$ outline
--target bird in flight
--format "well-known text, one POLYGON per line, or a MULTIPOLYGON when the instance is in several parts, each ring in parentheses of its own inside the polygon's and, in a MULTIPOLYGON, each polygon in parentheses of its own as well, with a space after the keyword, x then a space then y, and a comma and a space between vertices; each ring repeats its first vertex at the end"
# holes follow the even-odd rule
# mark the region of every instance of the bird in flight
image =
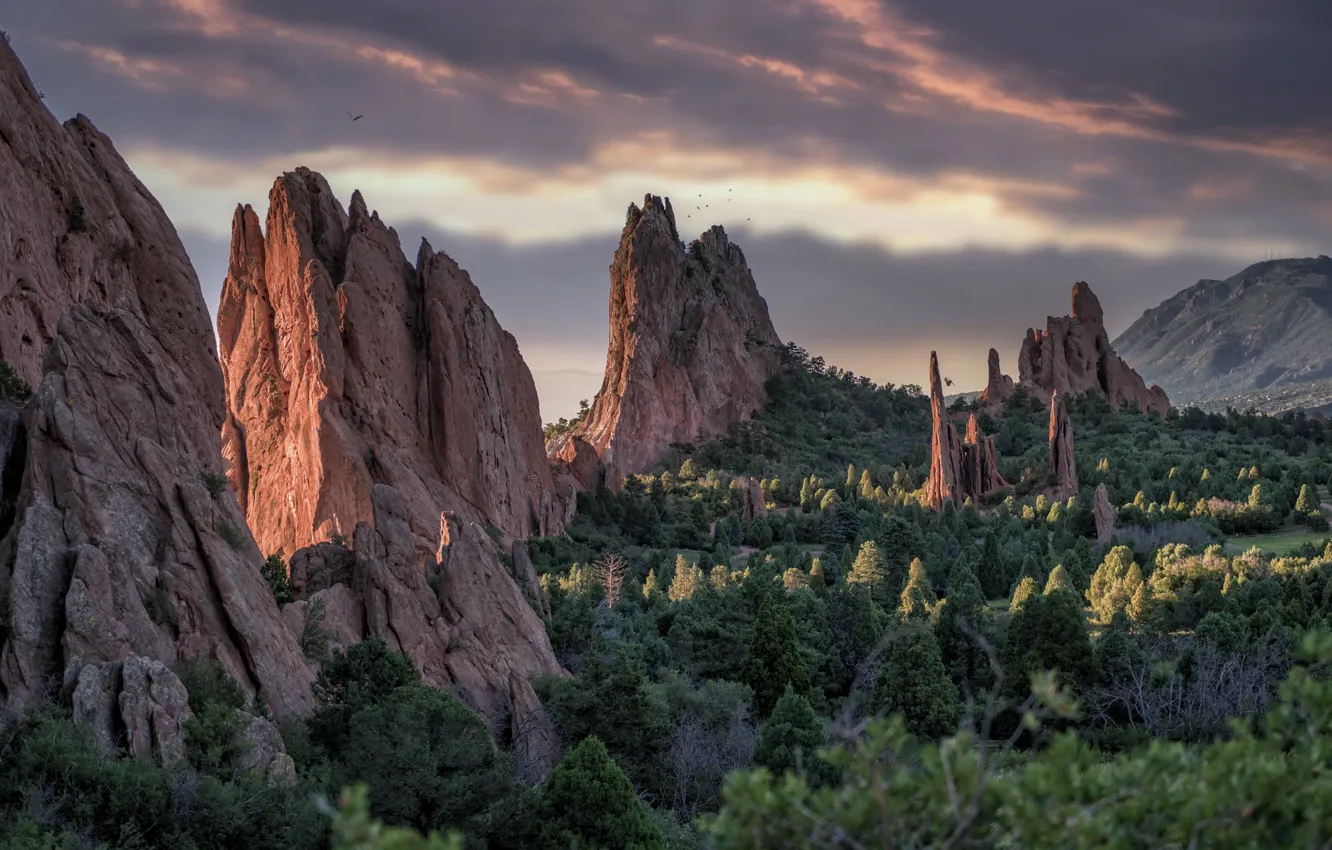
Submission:
POLYGON ((350 119, 354 122, 359 120, 365 116, 363 115, 357 115, 353 116, 349 111, 348 114, 350 119))

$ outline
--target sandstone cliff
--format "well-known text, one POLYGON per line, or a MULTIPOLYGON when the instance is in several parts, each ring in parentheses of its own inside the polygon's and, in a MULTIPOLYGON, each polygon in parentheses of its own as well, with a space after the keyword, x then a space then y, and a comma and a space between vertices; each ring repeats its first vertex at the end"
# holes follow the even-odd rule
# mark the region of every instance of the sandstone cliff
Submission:
POLYGON ((724 229, 714 225, 686 250, 680 239, 670 201, 647 195, 642 208, 632 204, 611 268, 610 331, 605 378, 587 417, 569 438, 549 447, 552 458, 573 465, 585 464, 588 449, 600 457, 609 484, 653 466, 672 443, 715 437, 762 407, 766 400, 765 383, 777 368, 780 343, 741 249, 730 242, 724 229))
POLYGON ((271 192, 265 233, 250 206, 236 209, 230 264, 219 307, 218 324, 228 413, 223 435, 230 479, 261 549, 288 554, 334 535, 350 536, 358 523, 373 519, 372 488, 383 483, 399 491, 418 554, 433 553, 439 545, 439 515, 446 510, 493 526, 514 537, 561 533, 569 501, 558 499, 543 445, 536 389, 513 337, 503 330, 465 270, 423 241, 413 266, 402 253, 397 234, 368 209, 358 192, 345 213, 322 176, 303 168, 279 177, 271 192))
POLYGON ((1142 379, 1112 348, 1104 324, 1101 304, 1087 283, 1078 281, 1072 288, 1072 316, 1048 317, 1046 330, 1029 329, 1020 350, 1018 385, 1045 401, 1056 391, 1072 399, 1090 392, 1105 398, 1114 409, 1129 409, 1135 406, 1142 411, 1165 416, 1169 411, 1170 403, 1165 391, 1154 385, 1149 388, 1142 379))
POLYGON ((523 761, 538 776, 550 772, 558 755, 558 738, 530 683, 534 677, 561 674, 538 609, 545 603, 523 543, 515 544, 513 574, 502 565, 497 545, 480 525, 447 514, 440 519, 440 548, 422 562, 404 498, 393 488, 376 484, 372 491, 373 524, 361 522, 354 531, 353 549, 327 542, 296 552, 290 563, 298 600, 283 611, 295 623, 300 621, 305 606, 323 599, 328 622, 335 625, 334 644, 345 645, 376 636, 412 659, 428 684, 451 688, 486 717, 500 741, 513 743, 523 761))
POLYGON ((9 450, 11 471, 21 457, 21 472, 0 476, 0 504, 13 506, 0 540, 0 695, 7 709, 21 710, 34 696, 74 685, 84 664, 114 662, 137 656, 170 664, 181 657, 214 656, 241 685, 280 712, 309 708, 312 674, 259 572, 261 560, 235 500, 222 484, 219 433, 224 417, 221 370, 198 281, 170 220, 105 138, 81 115, 62 127, 45 109, 14 54, 0 43, 0 257, 0 354, 36 387, 9 450))

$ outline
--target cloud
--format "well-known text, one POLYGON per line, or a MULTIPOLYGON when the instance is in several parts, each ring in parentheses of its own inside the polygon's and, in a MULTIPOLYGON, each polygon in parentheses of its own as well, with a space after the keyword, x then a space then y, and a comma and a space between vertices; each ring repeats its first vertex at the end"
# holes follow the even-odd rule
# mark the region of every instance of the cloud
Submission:
POLYGON ((5 24, 53 110, 86 112, 107 132, 178 223, 203 267, 214 265, 236 201, 261 205, 276 174, 302 164, 324 171, 343 200, 356 188, 405 234, 438 233, 478 265, 478 281, 539 372, 577 383, 604 355, 606 266, 628 202, 651 192, 672 196, 687 234, 720 222, 744 245, 782 333, 872 376, 901 381, 930 344, 958 352, 954 380, 983 375, 983 348, 1017 344, 1022 328, 1065 310, 1068 284, 1086 278, 1102 293, 1109 316, 1139 311, 1201 276, 1225 276, 1266 254, 1325 254, 1332 216, 1332 135, 1321 95, 1332 80, 1332 58, 1321 42, 1332 26, 1332 7, 1312 0, 1215 0, 974 3, 970 0, 683 0, 677 2, 390 0, 49 0, 8 10, 5 24))

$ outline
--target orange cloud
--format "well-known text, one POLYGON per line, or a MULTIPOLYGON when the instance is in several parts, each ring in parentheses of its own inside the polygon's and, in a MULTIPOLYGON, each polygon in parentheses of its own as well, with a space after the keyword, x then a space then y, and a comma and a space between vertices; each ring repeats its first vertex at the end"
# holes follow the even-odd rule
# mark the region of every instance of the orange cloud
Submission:
POLYGON ((81 55, 108 71, 133 82, 144 90, 155 91, 193 90, 201 91, 216 97, 234 98, 245 95, 251 90, 250 81, 236 74, 215 74, 200 72, 175 64, 153 59, 137 58, 111 48, 68 40, 63 40, 55 43, 61 50, 81 55))

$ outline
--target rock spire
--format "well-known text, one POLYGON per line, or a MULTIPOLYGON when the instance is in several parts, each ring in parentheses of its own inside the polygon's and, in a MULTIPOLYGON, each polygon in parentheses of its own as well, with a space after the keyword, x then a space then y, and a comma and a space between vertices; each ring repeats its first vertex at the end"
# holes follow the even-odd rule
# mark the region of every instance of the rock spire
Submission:
POLYGON ((573 433, 547 446, 551 457, 575 470, 590 470, 593 455, 603 464, 599 476, 613 485, 624 476, 650 469, 673 443, 714 437, 761 409, 766 400, 765 383, 778 367, 781 344, 741 249, 730 241, 723 227, 713 226, 687 248, 681 241, 669 199, 647 195, 641 208, 631 204, 610 272, 609 346, 604 381, 587 417, 573 433))
POLYGON ((935 510, 940 510, 946 502, 961 504, 970 499, 975 503, 1009 485, 1002 477, 998 468, 998 456, 994 437, 981 435, 976 414, 970 414, 964 439, 960 439, 945 405, 936 352, 931 352, 929 375, 932 424, 930 473, 925 490, 926 501, 935 510))
POLYGON ((1052 483, 1055 498, 1066 499, 1076 495, 1078 490, 1078 481, 1074 451, 1073 429, 1061 394, 1057 391, 1051 394, 1048 439, 1049 443, 1049 459, 1048 476, 1052 483))

